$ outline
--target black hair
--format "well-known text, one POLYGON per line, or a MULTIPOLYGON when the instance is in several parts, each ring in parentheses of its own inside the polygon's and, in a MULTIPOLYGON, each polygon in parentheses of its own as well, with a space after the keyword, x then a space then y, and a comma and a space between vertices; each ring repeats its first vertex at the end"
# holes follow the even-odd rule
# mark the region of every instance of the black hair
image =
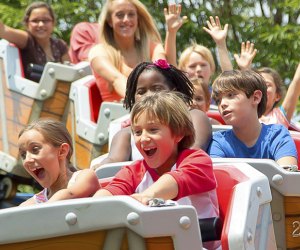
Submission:
POLYGON ((168 67, 161 67, 154 63, 150 62, 142 62, 136 66, 129 76, 127 80, 126 92, 125 96, 124 103, 125 108, 131 110, 135 102, 135 96, 139 75, 145 70, 153 70, 158 72, 164 76, 168 85, 171 90, 174 90, 184 94, 187 103, 190 104, 192 103, 193 95, 194 90, 193 85, 185 73, 172 65, 168 64, 168 67))

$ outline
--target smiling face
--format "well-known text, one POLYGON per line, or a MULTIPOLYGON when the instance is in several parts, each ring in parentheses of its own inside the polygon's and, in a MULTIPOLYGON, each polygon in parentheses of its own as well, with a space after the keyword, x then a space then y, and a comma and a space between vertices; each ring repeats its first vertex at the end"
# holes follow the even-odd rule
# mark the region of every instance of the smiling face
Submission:
POLYGON ((171 170, 172 167, 176 162, 178 151, 178 143, 182 137, 177 136, 173 136, 169 127, 161 123, 151 115, 150 115, 145 111, 136 116, 132 125, 132 129, 136 145, 138 149, 142 155, 144 159, 150 168, 156 169, 159 174, 162 174, 171 170))
POLYGON ((123 38, 134 37, 135 31, 137 30, 138 24, 138 16, 136 7, 130 2, 126 0, 115 0, 117 1, 113 1, 111 8, 112 12, 111 11, 111 16, 109 22, 108 22, 111 28, 112 27, 114 34, 115 37, 123 38))
POLYGON ((43 7, 39 8, 36 8, 32 10, 27 23, 26 25, 28 30, 36 39, 41 40, 48 39, 50 38, 54 28, 54 21, 49 12, 47 8, 43 7))
POLYGON ((39 184, 45 188, 51 187, 58 179, 60 171, 59 158, 59 154, 60 148, 57 148, 50 144, 46 142, 44 137, 38 130, 33 129, 25 132, 20 136, 18 143, 19 149, 19 153, 22 159, 23 165, 26 170, 39 184))
POLYGON ((162 74, 155 70, 144 70, 140 75, 137 82, 137 86, 135 94, 135 101, 139 100, 143 95, 153 92, 157 92, 162 91, 164 90, 169 91, 171 90, 169 86, 166 81, 165 77, 162 74))
POLYGON ((204 83, 206 83, 208 86, 211 77, 213 73, 210 65, 208 61, 200 54, 196 52, 192 52, 186 65, 184 70, 188 73, 189 78, 199 78, 203 79, 204 83))

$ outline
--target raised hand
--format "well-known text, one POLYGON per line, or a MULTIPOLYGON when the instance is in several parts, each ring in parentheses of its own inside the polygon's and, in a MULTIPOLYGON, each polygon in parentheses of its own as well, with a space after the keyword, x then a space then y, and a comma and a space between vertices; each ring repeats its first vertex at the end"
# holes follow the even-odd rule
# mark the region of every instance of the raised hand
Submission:
POLYGON ((211 15, 210 17, 210 20, 205 23, 207 23, 207 27, 203 27, 204 30, 212 37, 216 44, 217 45, 226 43, 226 39, 228 30, 228 24, 226 24, 224 25, 224 29, 222 29, 219 17, 217 15, 214 19, 211 15))
POLYGON ((240 69, 243 70, 251 69, 251 65, 254 58, 257 52, 257 49, 254 48, 254 43, 252 43, 249 41, 246 42, 242 42, 241 46, 241 50, 240 57, 238 54, 234 54, 234 57, 237 64, 240 69))
POLYGON ((168 4, 168 8, 164 8, 164 14, 167 27, 167 31, 172 32, 177 32, 185 21, 187 20, 187 16, 185 16, 181 17, 181 6, 179 3, 178 5, 174 4, 170 4, 169 6, 168 4))

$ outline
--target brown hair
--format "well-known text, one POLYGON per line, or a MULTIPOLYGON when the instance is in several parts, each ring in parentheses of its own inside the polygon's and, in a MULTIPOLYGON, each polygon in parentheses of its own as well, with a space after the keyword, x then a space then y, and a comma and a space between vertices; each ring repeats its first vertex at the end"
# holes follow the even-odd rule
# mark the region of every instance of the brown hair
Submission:
POLYGON ((160 92, 156 92, 143 96, 133 107, 131 114, 131 119, 132 125, 134 125, 142 113, 146 112, 147 116, 149 117, 158 119, 160 123, 165 125, 169 127, 171 131, 172 135, 179 136, 183 136, 182 140, 178 143, 178 150, 180 151, 191 146, 194 142, 195 138, 195 131, 187 104, 182 100, 184 100, 181 93, 173 91, 162 91, 160 92))
POLYGON ((34 9, 41 8, 46 8, 49 12, 50 15, 53 20, 54 23, 55 21, 55 15, 53 9, 47 3, 43 2, 33 2, 26 8, 24 17, 23 18, 23 23, 26 24, 28 23, 31 13, 34 9))
POLYGON ((273 79, 276 88, 276 92, 280 97, 280 99, 274 103, 273 108, 279 103, 282 97, 285 93, 285 90, 283 86, 283 82, 278 72, 275 70, 271 68, 267 67, 263 67, 256 70, 256 71, 260 73, 264 73, 270 75, 273 79))
POLYGON ((203 80, 204 79, 199 78, 195 78, 191 80, 191 81, 193 85, 195 90, 195 86, 197 86, 201 87, 203 91, 206 104, 207 108, 208 106, 208 109, 211 101, 211 96, 208 86, 203 80))
POLYGON ((234 70, 230 71, 226 71, 220 74, 215 80, 212 86, 212 98, 216 101, 217 105, 219 101, 219 95, 221 94, 230 92, 235 90, 242 91, 246 94, 247 98, 250 98, 254 93, 254 91, 259 90, 262 92, 262 97, 260 102, 257 108, 258 117, 264 114, 266 108, 267 98, 267 89, 266 84, 263 77, 258 73, 254 71, 250 70, 241 71, 239 70, 234 70))
MULTIPOLYGON (((69 145, 69 151, 67 156, 68 164, 70 165, 71 155, 72 157, 73 151, 73 145, 72 138, 70 134, 65 126, 62 122, 50 119, 40 118, 40 119, 33 121, 22 130, 20 132, 18 136, 18 138, 20 138, 22 134, 33 129, 38 131, 42 134, 46 141, 47 141, 55 147, 60 147, 61 144, 66 143, 69 145)), ((69 166, 71 170, 75 170, 71 168, 74 166, 69 166)))

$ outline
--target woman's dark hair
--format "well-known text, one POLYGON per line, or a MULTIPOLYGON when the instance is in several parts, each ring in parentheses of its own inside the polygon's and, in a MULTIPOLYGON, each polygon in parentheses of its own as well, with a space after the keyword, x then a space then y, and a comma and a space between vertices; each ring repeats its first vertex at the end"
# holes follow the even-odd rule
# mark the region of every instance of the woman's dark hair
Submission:
POLYGON ((163 75, 166 80, 166 82, 171 90, 177 91, 185 95, 186 101, 190 105, 192 102, 193 94, 194 90, 193 85, 189 79, 184 72, 173 66, 174 65, 167 64, 167 67, 162 67, 158 65, 160 64, 149 62, 142 62, 136 66, 129 76, 127 80, 126 94, 125 95, 124 104, 125 108, 131 110, 135 102, 135 95, 137 87, 138 80, 141 73, 145 70, 156 71, 163 75))
POLYGON ((23 23, 26 24, 28 23, 31 13, 34 9, 41 8, 46 8, 49 12, 50 15, 53 20, 54 23, 55 21, 55 15, 53 9, 52 10, 51 6, 44 2, 34 2, 28 6, 25 11, 25 14, 23 18, 23 23))

